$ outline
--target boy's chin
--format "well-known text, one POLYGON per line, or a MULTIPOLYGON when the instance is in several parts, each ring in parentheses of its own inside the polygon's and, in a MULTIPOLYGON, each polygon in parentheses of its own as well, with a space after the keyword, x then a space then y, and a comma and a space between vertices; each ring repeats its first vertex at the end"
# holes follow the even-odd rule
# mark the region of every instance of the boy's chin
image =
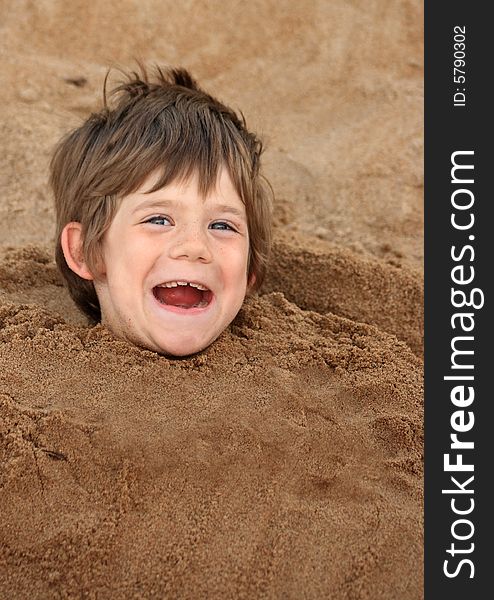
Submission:
POLYGON ((159 341, 152 347, 147 344, 147 348, 167 357, 176 358, 185 358, 196 354, 206 349, 215 339, 209 341, 191 340, 185 340, 181 339, 179 340, 173 340, 159 341))
POLYGON ((115 337, 128 342, 138 347, 155 352, 161 355, 169 357, 182 358, 188 357, 203 351, 215 341, 218 335, 208 337, 194 336, 185 337, 184 334, 175 336, 152 337, 139 335, 134 332, 117 331, 111 327, 107 322, 103 324, 115 337))

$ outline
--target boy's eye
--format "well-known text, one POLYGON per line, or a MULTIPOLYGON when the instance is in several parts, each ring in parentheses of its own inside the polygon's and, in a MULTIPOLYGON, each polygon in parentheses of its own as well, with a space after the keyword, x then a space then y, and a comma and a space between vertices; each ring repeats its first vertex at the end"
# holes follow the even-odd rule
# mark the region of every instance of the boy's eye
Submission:
POLYGON ((155 216, 151 217, 144 222, 149 223, 160 225, 170 225, 172 224, 169 218, 168 217, 157 215, 159 216, 155 216))
POLYGON ((231 225, 226 222, 215 222, 210 225, 211 230, 212 229, 221 230, 226 230, 237 231, 231 225))

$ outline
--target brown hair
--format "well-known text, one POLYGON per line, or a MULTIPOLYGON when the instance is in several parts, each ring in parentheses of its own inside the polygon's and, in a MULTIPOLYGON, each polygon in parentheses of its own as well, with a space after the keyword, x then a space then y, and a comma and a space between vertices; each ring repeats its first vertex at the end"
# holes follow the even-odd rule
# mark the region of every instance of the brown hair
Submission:
POLYGON ((106 89, 107 75, 104 86, 104 107, 100 112, 93 114, 78 128, 66 135, 56 147, 50 166, 50 182, 54 192, 56 211, 56 262, 67 283, 70 295, 83 312, 96 321, 102 317, 93 282, 78 276, 67 266, 59 239, 64 226, 71 221, 79 221, 82 226, 84 260, 91 272, 96 273, 101 256, 101 242, 119 206, 119 199, 137 190, 150 174, 158 170, 161 176, 151 192, 178 180, 186 180, 197 172, 200 192, 205 195, 215 187, 219 170, 225 164, 237 192, 245 205, 250 239, 248 274, 256 277, 253 290, 258 289, 264 279, 271 242, 272 188, 260 172, 261 141, 247 129, 244 118, 199 88, 195 81, 185 69, 170 69, 165 71, 156 66, 154 80, 150 79, 145 68, 140 66, 141 73, 132 72, 110 93, 116 100, 113 107, 108 106, 106 89))

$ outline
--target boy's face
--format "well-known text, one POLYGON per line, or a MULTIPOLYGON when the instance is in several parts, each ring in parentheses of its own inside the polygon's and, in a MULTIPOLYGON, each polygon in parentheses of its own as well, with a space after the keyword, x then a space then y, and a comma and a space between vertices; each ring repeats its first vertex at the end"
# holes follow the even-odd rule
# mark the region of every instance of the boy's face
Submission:
POLYGON ((102 320, 117 336, 161 353, 182 356, 200 351, 213 342, 231 322, 239 311, 246 294, 249 239, 245 208, 232 183, 227 171, 222 169, 216 189, 205 198, 199 194, 196 175, 184 184, 171 184, 151 194, 145 194, 157 180, 157 174, 150 176, 136 192, 124 197, 108 231, 104 236, 102 250, 105 274, 95 284, 102 313, 102 320))

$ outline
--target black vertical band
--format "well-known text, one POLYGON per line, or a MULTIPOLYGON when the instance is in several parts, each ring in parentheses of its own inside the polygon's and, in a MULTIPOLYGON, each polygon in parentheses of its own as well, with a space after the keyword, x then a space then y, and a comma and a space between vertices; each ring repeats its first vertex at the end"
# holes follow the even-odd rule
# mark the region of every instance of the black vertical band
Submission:
POLYGON ((494 397, 488 374, 494 373, 492 311, 492 280, 494 276, 494 220, 491 216, 494 199, 491 182, 494 172, 492 145, 494 132, 490 94, 493 69, 492 27, 483 2, 429 2, 425 5, 425 287, 426 309, 425 376, 425 594, 426 600, 467 598, 471 600, 490 596, 490 578, 494 576, 490 546, 492 493, 489 489, 493 471, 491 462, 494 458, 494 434, 492 414, 494 397))

